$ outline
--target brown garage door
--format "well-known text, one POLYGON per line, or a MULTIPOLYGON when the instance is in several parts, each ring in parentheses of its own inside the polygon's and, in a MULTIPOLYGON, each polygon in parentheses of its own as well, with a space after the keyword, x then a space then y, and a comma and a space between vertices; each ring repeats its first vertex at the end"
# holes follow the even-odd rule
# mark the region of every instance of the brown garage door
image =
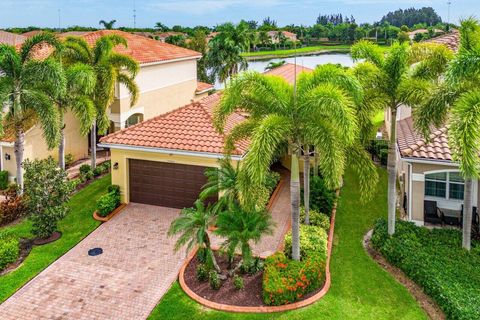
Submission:
POLYGON ((202 187, 207 181, 204 172, 206 167, 160 162, 129 159, 129 173, 130 201, 132 202, 149 204, 168 207, 179 208, 192 207, 193 203, 197 200, 202 187))

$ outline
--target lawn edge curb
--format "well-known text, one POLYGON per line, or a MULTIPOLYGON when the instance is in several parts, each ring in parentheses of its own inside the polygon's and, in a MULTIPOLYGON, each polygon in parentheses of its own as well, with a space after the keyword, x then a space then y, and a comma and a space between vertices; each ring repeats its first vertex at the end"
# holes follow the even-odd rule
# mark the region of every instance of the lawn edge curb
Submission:
MULTIPOLYGON (((330 288, 331 284, 330 263, 333 243, 335 220, 338 200, 334 206, 331 216, 329 233, 328 234, 327 255, 325 273, 325 281, 323 287, 314 295, 304 300, 281 306, 260 306, 250 307, 229 305, 213 302, 198 295, 189 288, 185 281, 184 275, 186 267, 195 256, 197 249, 193 250, 188 256, 181 268, 179 274, 179 282, 182 289, 191 299, 208 308, 220 311, 240 313, 273 313, 289 311, 299 309, 310 305, 318 301, 326 295, 330 288)), ((290 222, 289 226, 286 231, 290 230, 291 224, 290 222)), ((339 190, 337 190, 337 199, 339 194, 339 190)), ((280 185, 276 189, 280 189, 280 185)))

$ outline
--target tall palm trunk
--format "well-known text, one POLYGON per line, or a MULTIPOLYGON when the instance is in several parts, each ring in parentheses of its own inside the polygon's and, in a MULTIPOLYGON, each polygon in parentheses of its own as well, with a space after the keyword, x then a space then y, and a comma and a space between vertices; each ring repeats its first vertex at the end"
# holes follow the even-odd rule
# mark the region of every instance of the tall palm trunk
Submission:
POLYGON ((91 167, 93 170, 96 166, 96 122, 95 120, 92 126, 90 140, 91 138, 91 167))
POLYGON ((315 150, 314 157, 314 169, 313 167, 314 172, 314 176, 318 176, 319 174, 318 170, 319 166, 319 155, 315 150))
POLYGON ((64 128, 65 130, 64 116, 62 111, 60 109, 60 142, 58 150, 58 165, 60 169, 65 170, 65 135, 64 128))
POLYGON ((390 108, 391 121, 390 134, 390 138, 388 148, 388 159, 387 163, 388 179, 388 234, 392 236, 395 232, 396 206, 396 173, 397 169, 396 152, 396 116, 397 112, 395 103, 392 103, 392 105, 390 108))
POLYGON ((310 224, 309 219, 309 212, 310 206, 309 202, 310 192, 310 157, 308 153, 310 151, 307 149, 306 153, 304 156, 304 169, 303 173, 304 183, 304 203, 305 215, 305 219, 304 224, 309 225, 310 224))
POLYGON ((25 136, 23 130, 20 126, 16 126, 16 139, 14 143, 14 150, 16 162, 16 182, 19 187, 19 194, 23 194, 24 185, 23 178, 23 171, 22 166, 24 154, 24 140, 25 136))
POLYGON ((297 261, 300 260, 300 239, 299 241, 300 234, 299 217, 300 195, 300 185, 299 166, 299 162, 297 153, 293 151, 291 161, 291 174, 290 185, 291 199, 292 221, 292 258, 297 261))
POLYGON ((471 250, 471 241, 472 219, 472 181, 471 177, 467 177, 465 180, 464 198, 463 217, 463 236, 462 245, 464 249, 471 250))

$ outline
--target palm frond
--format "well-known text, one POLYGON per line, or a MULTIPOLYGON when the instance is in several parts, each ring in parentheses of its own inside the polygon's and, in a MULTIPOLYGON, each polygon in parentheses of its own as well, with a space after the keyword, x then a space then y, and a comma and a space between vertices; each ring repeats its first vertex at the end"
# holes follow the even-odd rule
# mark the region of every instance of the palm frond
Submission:
POLYGON ((138 73, 139 69, 139 65, 137 61, 129 56, 122 54, 115 53, 111 53, 108 58, 110 64, 115 67, 119 70, 123 70, 124 69, 128 72, 129 72, 132 78, 136 78, 135 77, 138 73))
POLYGON ((93 102, 89 96, 83 95, 75 96, 71 99, 70 98, 68 103, 71 109, 79 120, 80 124, 80 134, 84 136, 88 135, 93 124, 96 118, 96 109, 93 102))
POLYGON ((47 44, 51 46, 56 50, 62 51, 62 44, 53 33, 47 32, 43 32, 26 39, 22 45, 20 50, 21 54, 21 62, 25 62, 30 59, 31 59, 34 52, 34 48, 39 45, 43 43, 47 44))
POLYGON ((93 64, 93 54, 92 50, 88 44, 83 38, 79 37, 74 37, 68 36, 63 43, 64 47, 62 54, 62 59, 66 59, 71 63, 81 62, 87 64, 93 64))
POLYGON ((94 90, 96 85, 96 77, 94 68, 86 64, 82 63, 76 63, 66 68, 67 87, 70 93, 75 92, 80 94, 87 95, 91 94, 94 90))
POLYGON ((381 48, 377 45, 370 41, 364 40, 360 40, 352 46, 351 51, 352 58, 356 61, 364 59, 365 60, 372 63, 378 67, 382 66, 384 62, 384 55, 381 48))
POLYGON ((101 37, 97 40, 93 49, 93 59, 95 63, 99 63, 105 58, 109 57, 112 53, 113 49, 118 45, 122 45, 126 48, 128 47, 128 43, 127 43, 126 39, 119 35, 115 34, 110 34, 101 37))
POLYGON ((14 78, 19 76, 21 72, 21 67, 22 63, 20 55, 16 51, 15 47, 5 44, 0 44, 0 72, 4 73, 6 76, 14 78))
POLYGON ((130 95, 130 106, 134 106, 138 100, 139 96, 139 88, 135 81, 134 82, 133 78, 125 74, 121 73, 120 72, 117 76, 117 80, 119 83, 124 85, 127 89, 130 95))
POLYGON ((30 60, 25 63, 21 74, 23 86, 27 88, 37 88, 41 87, 53 98, 64 95, 66 91, 67 80, 61 64, 53 59, 50 58, 43 61, 35 60, 30 60))
POLYGON ((378 182, 379 178, 376 165, 373 162, 368 152, 359 144, 355 144, 348 148, 347 152, 348 158, 348 162, 350 166, 355 173, 359 180, 359 184, 361 199, 364 202, 371 200, 374 194, 376 189, 375 187, 378 182))

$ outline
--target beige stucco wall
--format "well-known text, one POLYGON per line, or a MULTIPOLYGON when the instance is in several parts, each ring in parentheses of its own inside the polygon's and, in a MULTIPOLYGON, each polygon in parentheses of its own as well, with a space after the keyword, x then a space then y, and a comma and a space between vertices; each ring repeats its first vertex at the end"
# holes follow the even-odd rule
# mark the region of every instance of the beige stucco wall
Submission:
MULTIPOLYGON (((88 138, 80 135, 80 124, 72 112, 67 112, 64 119, 65 123, 65 133, 66 143, 65 154, 72 154, 76 160, 77 159, 88 157, 88 138)), ((25 133, 24 159, 28 159, 32 160, 37 159, 43 159, 52 156, 56 159, 58 159, 58 150, 57 148, 49 150, 42 133, 41 125, 37 125, 25 133)), ((16 174, 16 163, 13 147, 3 146, 3 166, 2 170, 8 170, 12 182, 16 174), (5 154, 10 154, 10 160, 5 160, 5 154)))
MULTIPOLYGON (((112 184, 116 184, 120 186, 122 202, 127 203, 129 202, 129 159, 134 159, 152 161, 156 161, 192 165, 211 167, 218 167, 219 165, 218 160, 214 158, 210 158, 203 156, 176 155, 172 154, 164 154, 152 152, 136 151, 127 150, 111 149, 111 159, 112 167, 118 162, 118 169, 112 169, 112 179, 112 184)), ((233 161, 235 166, 236 161, 233 161)))

